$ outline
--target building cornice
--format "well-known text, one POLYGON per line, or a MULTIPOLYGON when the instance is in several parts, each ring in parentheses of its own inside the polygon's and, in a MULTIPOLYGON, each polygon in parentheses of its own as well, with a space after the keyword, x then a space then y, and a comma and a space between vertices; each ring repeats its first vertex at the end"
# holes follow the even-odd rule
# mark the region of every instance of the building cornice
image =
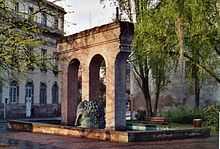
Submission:
POLYGON ((61 43, 70 41, 80 38, 85 37, 91 35, 97 34, 98 33, 103 32, 114 29, 114 28, 118 28, 118 26, 125 24, 131 24, 133 23, 118 21, 113 22, 108 24, 106 24, 99 26, 97 26, 93 28, 82 31, 81 32, 66 36, 62 38, 59 42, 61 43))

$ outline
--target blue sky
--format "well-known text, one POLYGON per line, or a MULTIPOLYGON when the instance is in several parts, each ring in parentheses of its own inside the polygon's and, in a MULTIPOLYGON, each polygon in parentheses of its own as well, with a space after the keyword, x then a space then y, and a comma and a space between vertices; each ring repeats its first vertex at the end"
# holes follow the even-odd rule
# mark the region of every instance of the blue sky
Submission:
MULTIPOLYGON (((65 17, 65 32, 68 34, 72 34, 86 29, 104 24, 111 22, 115 15, 115 6, 111 6, 111 4, 107 3, 105 5, 100 3, 100 0, 60 0, 62 1, 55 3, 57 4, 65 8, 65 9, 68 13, 65 17)), ((49 0, 52 1, 54 0, 49 0)))

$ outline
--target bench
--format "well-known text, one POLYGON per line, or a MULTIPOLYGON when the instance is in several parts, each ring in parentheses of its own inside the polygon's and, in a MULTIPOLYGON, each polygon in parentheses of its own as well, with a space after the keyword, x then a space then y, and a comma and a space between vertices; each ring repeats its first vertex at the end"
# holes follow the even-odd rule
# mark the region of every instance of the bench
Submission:
POLYGON ((164 117, 154 116, 156 117, 151 117, 150 120, 151 123, 154 124, 158 124, 167 125, 168 123, 168 119, 164 117))

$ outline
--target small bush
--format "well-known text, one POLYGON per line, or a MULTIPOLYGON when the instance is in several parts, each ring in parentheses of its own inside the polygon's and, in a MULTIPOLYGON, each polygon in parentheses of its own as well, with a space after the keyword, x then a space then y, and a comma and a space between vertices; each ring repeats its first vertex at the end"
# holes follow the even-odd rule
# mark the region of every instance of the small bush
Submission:
POLYGON ((170 110, 167 112, 162 113, 161 115, 165 117, 170 121, 168 122, 177 123, 188 124, 192 124, 194 118, 195 119, 203 119, 203 114, 202 110, 199 109, 195 110, 193 108, 184 106, 179 106, 175 108, 170 110))
POLYGON ((211 105, 203 109, 204 115, 205 125, 210 128, 213 132, 218 132, 219 128, 219 119, 220 105, 211 105))
POLYGON ((161 115, 168 118, 169 122, 174 123, 188 124, 192 124, 194 118, 195 119, 202 119, 203 121, 204 126, 208 127, 210 128, 212 132, 218 132, 219 128, 219 119, 220 105, 210 105, 210 106, 200 109, 195 109, 188 107, 184 106, 180 106, 170 110, 167 112, 165 112, 161 113, 161 115))

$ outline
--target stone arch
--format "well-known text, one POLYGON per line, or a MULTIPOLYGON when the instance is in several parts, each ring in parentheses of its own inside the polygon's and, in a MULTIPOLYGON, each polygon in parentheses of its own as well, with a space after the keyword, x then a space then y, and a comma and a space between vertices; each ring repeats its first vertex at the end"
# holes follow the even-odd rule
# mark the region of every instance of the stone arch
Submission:
POLYGON ((106 88, 105 83, 106 65, 106 64, 105 60, 103 56, 99 54, 95 54, 97 55, 93 56, 90 62, 89 67, 89 99, 92 100, 99 99, 103 99, 105 101, 106 88))
POLYGON ((76 117, 76 114, 77 106, 79 102, 79 92, 78 87, 79 89, 78 77, 79 73, 80 61, 78 59, 74 59, 69 63, 68 68, 67 76, 68 81, 67 86, 68 91, 67 98, 67 116, 67 120, 68 124, 73 125, 75 121, 76 117))
MULTIPOLYGON (((98 95, 97 91, 98 85, 96 85, 100 77, 99 73, 101 62, 104 60, 106 67, 106 106, 105 113, 106 125, 106 129, 125 129, 126 123, 125 119, 126 105, 125 97, 121 97, 125 94, 125 79, 119 75, 127 74, 124 72, 125 68, 124 63, 126 64, 127 55, 131 52, 132 39, 133 35, 133 24, 125 22, 114 22, 109 24, 87 30, 73 35, 67 36, 60 40, 58 44, 59 59, 69 59, 71 56, 71 59, 76 58, 80 60, 80 64, 82 68, 82 90, 83 100, 92 99, 96 99, 98 95), (120 72, 122 68, 122 72, 120 72)), ((66 107, 71 106, 74 104, 70 104, 70 98, 72 93, 71 89, 72 88, 68 89, 68 83, 71 88, 71 83, 69 83, 70 77, 67 76, 71 73, 68 69, 69 62, 65 61, 60 61, 59 65, 62 71, 61 75, 61 79, 62 117, 62 122, 65 124, 74 124, 69 122, 74 120, 73 116, 74 108, 68 108, 66 107)), ((77 65, 71 69, 76 70, 75 73, 76 73, 78 69, 77 65)))

